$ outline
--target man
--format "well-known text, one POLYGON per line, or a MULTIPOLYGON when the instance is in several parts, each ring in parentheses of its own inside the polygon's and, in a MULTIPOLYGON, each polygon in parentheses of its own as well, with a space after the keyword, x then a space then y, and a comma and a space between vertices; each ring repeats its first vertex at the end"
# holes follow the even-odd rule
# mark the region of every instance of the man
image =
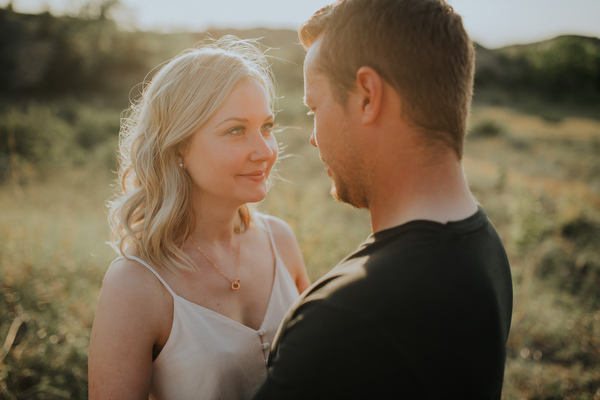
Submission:
POLYGON ((314 129, 310 141, 318 149, 333 183, 331 192, 336 199, 370 211, 373 234, 352 254, 307 290, 289 311, 272 346, 267 377, 254 399, 390 399, 500 399, 512 309, 512 285, 508 259, 498 234, 469 191, 461 163, 465 127, 471 103, 474 68, 474 49, 460 18, 443 0, 342 0, 315 13, 300 29, 301 42, 308 50, 305 62, 305 102, 314 115, 314 129))

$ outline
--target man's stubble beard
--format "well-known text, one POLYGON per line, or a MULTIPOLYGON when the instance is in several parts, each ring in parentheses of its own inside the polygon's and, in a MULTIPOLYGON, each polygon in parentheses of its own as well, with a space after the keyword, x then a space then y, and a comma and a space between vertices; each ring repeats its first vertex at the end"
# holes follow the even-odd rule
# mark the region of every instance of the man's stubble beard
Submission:
POLYGON ((348 204, 359 209, 368 209, 370 193, 366 171, 362 163, 357 163, 348 168, 350 173, 343 177, 334 173, 332 179, 332 187, 330 193, 335 200, 348 204))

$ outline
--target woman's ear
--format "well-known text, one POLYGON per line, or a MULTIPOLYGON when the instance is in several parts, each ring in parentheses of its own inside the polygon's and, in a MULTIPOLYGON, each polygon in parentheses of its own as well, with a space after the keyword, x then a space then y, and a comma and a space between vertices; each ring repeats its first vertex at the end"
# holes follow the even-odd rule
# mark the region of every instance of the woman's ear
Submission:
POLYGON ((184 159, 187 154, 189 150, 189 146, 186 140, 178 145, 176 152, 177 163, 180 167, 184 167, 184 159))
POLYGON ((356 85, 360 103, 361 122, 365 125, 370 125, 376 121, 380 113, 383 94, 383 82, 381 77, 373 68, 363 66, 357 71, 356 78, 356 85))

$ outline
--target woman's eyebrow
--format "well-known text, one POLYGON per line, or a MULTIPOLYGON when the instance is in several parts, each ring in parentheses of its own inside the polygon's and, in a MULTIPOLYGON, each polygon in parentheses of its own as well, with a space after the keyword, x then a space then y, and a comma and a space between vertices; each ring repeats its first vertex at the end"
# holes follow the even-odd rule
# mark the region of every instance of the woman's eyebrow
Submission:
MULTIPOLYGON (((226 119, 217 125, 217 127, 227 122, 231 121, 242 122, 246 123, 250 121, 249 120, 244 118, 235 117, 231 117, 226 119)), ((274 119, 274 115, 272 113, 265 118, 265 121, 267 121, 271 119, 274 119)))
POLYGON ((243 118, 231 117, 232 118, 228 118, 217 125, 217 127, 227 122, 231 121, 244 122, 248 122, 248 120, 243 118))

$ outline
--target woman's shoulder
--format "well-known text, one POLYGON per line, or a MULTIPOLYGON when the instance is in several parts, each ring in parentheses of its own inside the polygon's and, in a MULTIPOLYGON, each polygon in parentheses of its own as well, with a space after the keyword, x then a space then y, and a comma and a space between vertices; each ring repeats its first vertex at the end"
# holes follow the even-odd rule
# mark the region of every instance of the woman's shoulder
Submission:
POLYGON ((138 278, 152 273, 151 272, 148 267, 144 265, 143 261, 135 254, 128 253, 115 258, 110 265, 105 275, 105 279, 114 277, 120 279, 138 278))
POLYGON ((115 259, 111 264, 104 277, 102 285, 102 291, 107 292, 124 300, 131 301, 137 300, 146 301, 151 301, 156 298, 156 293, 164 286, 155 274, 151 271, 149 267, 143 264, 142 260, 132 254, 126 254, 126 258, 122 256, 115 259))
POLYGON ((161 289, 161 283, 153 273, 135 259, 120 257, 113 261, 105 275, 98 300, 90 342, 90 354, 93 354, 94 368, 99 369, 101 364, 112 365, 127 363, 134 365, 129 372, 138 373, 149 367, 145 362, 153 349, 162 348, 168 337, 172 325, 173 307, 173 299, 165 289, 161 289))
POLYGON ((285 240, 291 240, 295 243, 296 241, 294 233, 292 229, 288 223, 281 218, 266 214, 255 212, 255 216, 259 224, 262 224, 264 228, 270 230, 276 240, 282 238, 285 240))
POLYGON ((297 286, 301 293, 310 284, 307 274, 302 255, 299 245, 293 230, 289 224, 282 219, 274 216, 263 214, 259 214, 268 230, 272 233, 273 240, 273 244, 282 261, 289 271, 297 286))

